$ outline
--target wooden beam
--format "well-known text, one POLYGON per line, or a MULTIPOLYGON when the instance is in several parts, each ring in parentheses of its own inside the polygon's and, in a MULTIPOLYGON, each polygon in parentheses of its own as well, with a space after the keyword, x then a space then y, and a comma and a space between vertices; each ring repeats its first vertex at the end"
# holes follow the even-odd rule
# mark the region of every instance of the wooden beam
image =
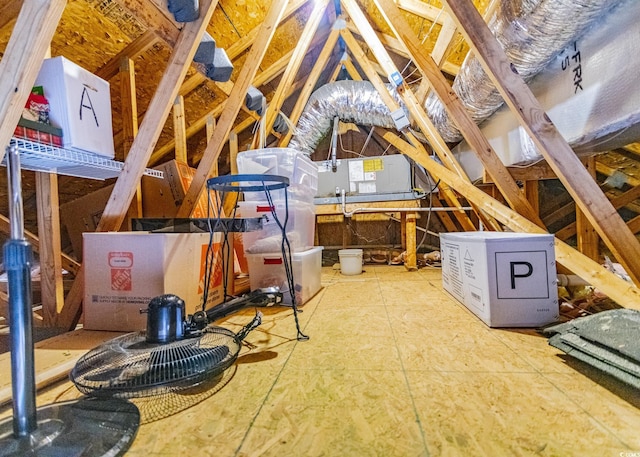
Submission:
POLYGON ((108 81, 121 71, 121 67, 123 59, 133 59, 141 54, 154 45, 158 39, 158 38, 153 30, 148 30, 133 41, 126 47, 94 73, 99 77, 108 81))
MULTIPOLYGON (((600 261, 599 242, 599 238, 597 233, 582 210, 578 207, 576 207, 576 224, 577 246, 578 250, 588 257, 596 261, 600 261)), ((587 161, 586 168, 595 183, 596 177, 595 157, 591 156, 587 161)))
POLYGON ((232 91, 218 122, 218 126, 211 141, 207 146, 182 204, 177 213, 177 217, 188 217, 199 198, 200 193, 205 189, 206 181, 211 173, 214 162, 216 162, 232 128, 233 124, 242 105, 249 86, 253 81, 258 67, 261 63, 275 31, 276 27, 285 11, 287 0, 274 0, 262 24, 232 91))
MULTIPOLYGON (((413 34, 410 27, 392 0, 374 0, 388 24, 402 43, 406 46, 419 70, 429 81, 432 88, 441 100, 446 110, 487 171, 493 178, 496 185, 510 206, 525 217, 539 225, 544 226, 537 213, 528 202, 523 193, 475 122, 442 74, 438 66, 430 56, 424 54, 419 41, 413 34)), ((398 91, 422 129, 426 126, 428 118, 422 107, 407 85, 400 87, 398 91)))
MULTIPOLYGON (((135 75, 135 70, 133 60, 129 58, 122 58, 120 65, 120 84, 121 106, 122 130, 124 139, 123 143, 124 159, 128 156, 130 150, 138 131, 138 118, 135 75)), ((139 183, 132 203, 129 208, 128 213, 129 218, 135 218, 142 217, 142 204, 141 187, 139 183)))
POLYGON ((50 327, 56 326, 58 312, 64 306, 64 293, 62 271, 58 187, 58 178, 56 174, 36 172, 36 190, 38 229, 40 243, 39 247, 40 271, 40 280, 42 295, 42 313, 44 325, 50 327))
MULTIPOLYGON (((181 83, 184 79, 201 38, 219 0, 202 0, 200 17, 195 21, 186 24, 182 30, 164 73, 149 106, 141 126, 104 210, 96 231, 116 231, 120 228, 152 152, 176 97, 181 83)), ((68 294, 65 305, 59 317, 60 326, 71 329, 75 328, 81 313, 81 307, 84 285, 84 270, 81 268, 68 294)))
MULTIPOLYGON (((329 59, 335 48, 339 34, 339 31, 335 23, 316 61, 303 86, 289 117, 293 125, 297 125, 299 119, 309 98, 313 91, 323 70, 324 70, 329 59)), ((293 134, 293 130, 290 129, 278 142, 281 147, 288 144, 293 134)))
POLYGON ((329 0, 315 0, 313 9, 298 41, 292 56, 285 70, 278 86, 270 102, 266 112, 265 131, 270 132, 282 105, 285 101, 288 90, 293 83, 314 36, 323 17, 328 4, 329 0))
MULTIPOLYGON (((498 220, 515 232, 532 233, 548 233, 538 226, 488 195, 483 191, 459 176, 420 151, 402 140, 396 141, 390 138, 395 146, 445 183, 454 188, 464 196, 467 200, 480 207, 492 217, 498 220)), ((601 291, 622 306, 640 310, 640 289, 606 270, 603 266, 556 238, 555 243, 556 261, 601 291)))
POLYGON ((11 138, 40 69, 43 60, 47 54, 51 40, 66 4, 66 0, 25 0, 21 9, 0 63, 0 130, 0 161, 3 159, 11 138))
POLYGON ((175 147, 175 159, 183 163, 187 163, 187 148, 186 127, 184 103, 184 98, 179 94, 174 101, 172 113, 173 113, 173 123, 175 147))
POLYGON ((510 64, 501 47, 470 0, 444 0, 452 11, 470 46, 504 99, 570 194, 616 258, 623 266, 636 285, 640 285, 640 244, 580 161, 546 114, 525 83, 510 64))

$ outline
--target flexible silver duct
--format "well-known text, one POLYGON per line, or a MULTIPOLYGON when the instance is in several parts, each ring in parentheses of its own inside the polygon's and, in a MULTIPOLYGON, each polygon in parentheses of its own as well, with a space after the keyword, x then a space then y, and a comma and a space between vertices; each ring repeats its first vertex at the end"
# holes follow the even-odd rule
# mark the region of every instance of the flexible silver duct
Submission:
MULTIPOLYGON (((528 81, 546 66, 557 54, 582 33, 595 21, 621 2, 602 0, 503 0, 489 22, 489 26, 522 77, 528 81)), ((333 118, 338 115, 341 120, 358 124, 395 128, 390 112, 370 82, 340 81, 320 87, 310 98, 300 119, 290 146, 310 155, 321 140, 331 128, 333 118)), ((464 61, 459 74, 453 84, 453 88, 473 118, 478 123, 487 118, 502 105, 503 100, 475 57, 471 56, 464 61)), ((463 138, 449 117, 436 94, 430 94, 425 103, 426 112, 446 142, 457 142, 463 138)), ((390 91, 393 95, 397 97, 396 91, 390 91)))
MULTIPOLYGON (((373 125, 388 128, 395 128, 391 114, 378 92, 370 81, 358 81, 344 80, 322 86, 311 95, 303 113, 298 122, 295 135, 290 142, 289 147, 299 150, 308 155, 312 154, 318 144, 331 128, 334 117, 338 117, 345 122, 351 122, 362 125, 373 125)), ((390 92, 395 94, 395 90, 390 92)))

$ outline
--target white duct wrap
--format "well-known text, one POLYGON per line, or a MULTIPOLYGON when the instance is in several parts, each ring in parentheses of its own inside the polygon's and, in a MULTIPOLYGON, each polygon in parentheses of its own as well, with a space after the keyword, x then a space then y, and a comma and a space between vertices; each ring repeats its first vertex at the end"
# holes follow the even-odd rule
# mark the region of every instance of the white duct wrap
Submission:
MULTIPOLYGON (((602 0, 502 0, 489 23, 490 28, 521 75, 528 80, 543 69, 561 51, 592 24, 617 5, 625 2, 602 0)), ((323 86, 312 95, 300 119, 290 146, 310 155, 321 140, 331 128, 333 118, 337 116, 342 120, 364 125, 372 125, 390 128, 395 127, 389 111, 371 83, 367 82, 341 81, 323 86)), ((479 123, 487 118, 503 104, 501 97, 475 57, 465 59, 453 87, 474 120, 479 123)), ((425 110, 446 142, 458 142, 462 138, 437 96, 432 93, 425 103, 425 110)), ((396 90, 390 91, 398 101, 396 90)))
MULTIPOLYGON (((527 82, 547 66, 558 53, 568 46, 570 42, 583 33, 595 20, 603 18, 610 10, 621 2, 606 0, 521 0, 517 1, 501 1, 496 11, 487 24, 522 78, 527 82)), ((453 88, 475 121, 479 123, 491 116, 503 103, 502 98, 476 58, 470 53, 465 60, 453 84, 453 88)), ((446 142, 459 142, 463 137, 448 116, 444 107, 437 96, 432 92, 425 103, 425 110, 446 142)))

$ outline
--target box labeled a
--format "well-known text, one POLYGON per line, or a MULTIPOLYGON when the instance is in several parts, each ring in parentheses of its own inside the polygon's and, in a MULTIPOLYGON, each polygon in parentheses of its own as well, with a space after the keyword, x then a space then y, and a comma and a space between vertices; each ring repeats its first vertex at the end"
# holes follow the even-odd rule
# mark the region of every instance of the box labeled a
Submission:
POLYGON ((446 290, 490 327, 536 327, 555 322, 559 316, 554 244, 553 235, 503 232, 463 232, 441 234, 442 272, 443 286, 446 290))
POLYGON ((63 148, 76 149, 110 158, 114 158, 114 147, 112 123, 110 87, 109 83, 74 63, 63 57, 57 57, 44 60, 34 85, 43 87, 45 95, 50 105, 49 117, 52 125, 63 130, 63 148))

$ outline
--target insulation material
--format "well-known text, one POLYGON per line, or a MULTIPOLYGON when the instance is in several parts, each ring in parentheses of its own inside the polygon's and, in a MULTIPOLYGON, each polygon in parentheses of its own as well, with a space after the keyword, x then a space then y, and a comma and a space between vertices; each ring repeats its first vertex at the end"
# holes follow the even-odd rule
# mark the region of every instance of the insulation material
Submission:
MULTIPOLYGON (((557 54, 585 31, 594 21, 602 19, 617 3, 604 0, 514 0, 499 2, 499 6, 487 24, 504 50, 509 60, 526 82, 545 68, 555 58, 557 54)), ((502 98, 476 58, 471 53, 465 60, 453 85, 453 89, 467 109, 474 120, 479 123, 493 114, 503 103, 502 98)), ((462 138, 436 94, 432 93, 428 98, 425 105, 428 114, 446 142, 459 142, 462 138)))
MULTIPOLYGON (((623 146, 640 138, 640 90, 634 77, 640 70, 640 44, 637 40, 640 30, 640 24, 636 19, 640 14, 640 2, 627 1, 625 5, 615 10, 581 38, 569 44, 552 62, 547 68, 531 81, 530 88, 559 131, 576 152, 583 153, 604 151, 623 146)), ((504 106, 482 125, 482 131, 503 162, 508 165, 538 160, 542 158, 528 135, 508 108, 504 106)), ((482 167, 475 154, 466 142, 461 142, 454 151, 471 180, 482 177, 482 167)))
POLYGON ((213 81, 222 82, 226 82, 230 79, 233 69, 233 65, 223 48, 216 48, 213 63, 212 65, 206 65, 206 76, 213 81))
POLYGON ((193 61, 199 63, 213 65, 214 63, 216 48, 216 43, 212 36, 205 32, 204 32, 203 36, 194 56, 193 61))
POLYGON ((199 16, 199 0, 168 0, 168 9, 174 16, 176 22, 191 22, 196 20, 199 16))

